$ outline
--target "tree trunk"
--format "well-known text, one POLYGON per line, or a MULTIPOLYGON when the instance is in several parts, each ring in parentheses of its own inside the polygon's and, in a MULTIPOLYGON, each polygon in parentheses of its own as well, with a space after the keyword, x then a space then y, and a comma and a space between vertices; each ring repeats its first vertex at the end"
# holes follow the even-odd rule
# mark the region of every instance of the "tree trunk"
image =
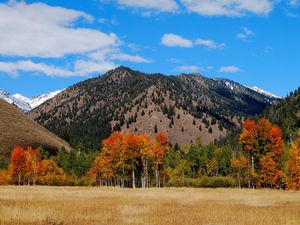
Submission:
POLYGON ((149 182, 148 167, 148 161, 147 159, 145 164, 146 164, 145 168, 146 166, 145 177, 145 187, 148 188, 149 188, 149 182))
POLYGON ((160 184, 159 173, 159 168, 157 164, 156 167, 156 188, 160 188, 160 184))
POLYGON ((132 188, 135 189, 136 188, 135 181, 135 171, 133 167, 132 174, 132 188))
POLYGON ((256 173, 255 172, 254 159, 253 152, 251 155, 252 171, 252 174, 256 173))
POLYGON ((21 184, 21 176, 19 172, 18 177, 18 183, 20 187, 21 184))
POLYGON ((241 188, 240 174, 239 172, 237 173, 238 179, 239 188, 241 188))

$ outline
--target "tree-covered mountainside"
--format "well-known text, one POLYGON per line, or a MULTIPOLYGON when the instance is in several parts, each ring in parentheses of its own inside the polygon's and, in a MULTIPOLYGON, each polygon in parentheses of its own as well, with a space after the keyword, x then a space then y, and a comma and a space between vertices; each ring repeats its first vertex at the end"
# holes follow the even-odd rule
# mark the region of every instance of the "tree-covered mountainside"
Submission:
POLYGON ((282 101, 278 104, 274 105, 269 108, 267 108, 263 115, 264 116, 268 118, 274 123, 281 127, 284 133, 284 136, 286 140, 290 143, 291 143, 296 136, 297 132, 297 131, 300 127, 300 86, 298 89, 293 92, 292 92, 282 101))
POLYGON ((29 115, 39 123, 74 145, 81 143, 86 147, 92 149, 99 149, 102 140, 111 134, 112 130, 120 130, 124 133, 128 132, 137 133, 146 133, 153 137, 158 132, 163 132, 168 136, 172 144, 189 144, 199 137, 205 145, 224 136, 233 128, 240 125, 245 117, 254 116, 260 113, 272 104, 277 103, 279 99, 264 95, 232 81, 221 79, 210 79, 198 74, 183 74, 176 76, 167 76, 160 74, 147 74, 124 67, 120 67, 101 76, 81 82, 72 86, 30 112, 29 115))

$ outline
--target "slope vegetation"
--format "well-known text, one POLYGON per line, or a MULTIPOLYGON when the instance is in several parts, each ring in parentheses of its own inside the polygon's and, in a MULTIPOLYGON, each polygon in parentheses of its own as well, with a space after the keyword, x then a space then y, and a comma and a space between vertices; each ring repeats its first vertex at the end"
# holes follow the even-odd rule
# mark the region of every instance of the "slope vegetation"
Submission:
POLYGON ((167 76, 160 74, 147 74, 124 67, 120 67, 101 76, 78 83, 67 89, 29 113, 32 118, 53 132, 74 144, 82 143, 87 147, 93 149, 99 148, 101 141, 109 135, 113 129, 124 132, 145 133, 153 136, 160 131, 167 134, 172 144, 189 144, 198 137, 206 144, 225 136, 230 129, 239 125, 244 117, 253 116, 259 114, 268 106, 278 101, 278 99, 263 95, 232 81, 219 79, 209 79, 198 74, 171 76, 167 76))
POLYGON ((14 146, 18 145, 26 147, 27 146, 31 146, 36 147, 41 146, 50 151, 55 151, 63 146, 67 149, 70 149, 70 145, 50 132, 44 128, 27 116, 22 113, 19 109, 12 105, 1 99, 0 100, 0 155, 8 156, 14 146))

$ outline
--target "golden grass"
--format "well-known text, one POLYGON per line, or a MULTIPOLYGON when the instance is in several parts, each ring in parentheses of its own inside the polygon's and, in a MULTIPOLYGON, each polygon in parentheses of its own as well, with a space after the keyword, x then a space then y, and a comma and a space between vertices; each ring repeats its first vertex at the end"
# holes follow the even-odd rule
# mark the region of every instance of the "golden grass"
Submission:
POLYGON ((300 192, 295 192, 268 190, 211 189, 207 189, 167 188, 158 190, 154 189, 143 190, 139 189, 135 190, 114 188, 76 187, 29 187, 1 186, 0 191, 0 224, 10 224, 17 225, 34 224, 61 225, 65 224, 74 225, 105 224, 120 225, 127 224, 158 225, 277 225, 300 225, 300 192))

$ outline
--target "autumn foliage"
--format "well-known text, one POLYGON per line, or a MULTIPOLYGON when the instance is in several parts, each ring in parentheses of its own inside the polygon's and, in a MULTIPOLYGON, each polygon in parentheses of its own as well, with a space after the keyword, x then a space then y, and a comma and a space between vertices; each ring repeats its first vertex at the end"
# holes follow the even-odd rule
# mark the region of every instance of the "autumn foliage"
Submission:
POLYGON ((293 189, 300 190, 300 131, 299 129, 298 135, 298 139, 292 144, 291 149, 289 152, 289 158, 287 162, 286 178, 287 188, 289 189, 293 189))
MULTIPOLYGON (((299 140, 294 143, 288 153, 288 158, 286 161, 285 150, 282 132, 280 128, 271 124, 268 120, 263 118, 256 123, 252 120, 245 121, 242 132, 240 136, 240 144, 243 151, 249 162, 248 167, 248 187, 286 188, 284 187, 296 189, 299 188, 299 177, 300 173, 299 154, 299 140)), ((238 161, 234 160, 232 167, 240 168, 238 161)))
POLYGON ((138 185, 145 188, 150 186, 150 178, 151 172, 155 171, 155 181, 156 187, 160 187, 160 170, 165 158, 169 145, 168 139, 164 134, 159 133, 152 142, 147 135, 136 135, 130 134, 123 135, 118 131, 113 133, 110 137, 103 141, 103 145, 101 153, 96 159, 92 167, 89 171, 87 175, 93 178, 100 186, 105 185, 112 185, 124 187, 126 186, 130 186, 134 188, 138 185))
POLYGON ((23 185, 53 185, 57 186, 70 185, 88 185, 142 188, 169 186, 214 187, 234 187, 290 189, 300 190, 300 130, 298 137, 290 146, 284 143, 282 132, 280 128, 263 118, 256 122, 252 120, 246 120, 239 138, 239 148, 235 152, 228 146, 224 147, 215 145, 202 146, 200 141, 191 145, 186 152, 170 147, 168 138, 160 132, 152 139, 147 135, 143 134, 137 135, 130 133, 126 134, 116 131, 103 141, 100 155, 95 153, 92 157, 80 164, 80 151, 66 152, 63 148, 56 156, 52 156, 29 146, 25 148, 17 146, 12 150, 9 165, 4 163, 0 170, 0 185, 10 184, 23 185))

